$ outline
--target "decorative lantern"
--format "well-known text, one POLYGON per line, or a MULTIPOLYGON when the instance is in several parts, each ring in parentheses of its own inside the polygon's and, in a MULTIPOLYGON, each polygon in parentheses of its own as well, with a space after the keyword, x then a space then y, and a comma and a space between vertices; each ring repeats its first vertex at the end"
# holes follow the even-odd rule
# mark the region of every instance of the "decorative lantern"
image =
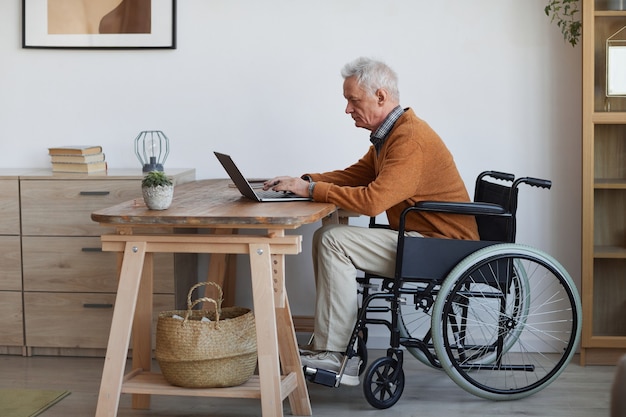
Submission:
MULTIPOLYGON (((606 43, 606 97, 626 97, 626 25, 607 38, 606 43)), ((610 111, 610 107, 606 110, 610 111)))
POLYGON ((164 171, 163 165, 169 153, 169 140, 162 131, 142 131, 135 139, 135 153, 138 159, 143 164, 143 172, 158 171, 164 171))

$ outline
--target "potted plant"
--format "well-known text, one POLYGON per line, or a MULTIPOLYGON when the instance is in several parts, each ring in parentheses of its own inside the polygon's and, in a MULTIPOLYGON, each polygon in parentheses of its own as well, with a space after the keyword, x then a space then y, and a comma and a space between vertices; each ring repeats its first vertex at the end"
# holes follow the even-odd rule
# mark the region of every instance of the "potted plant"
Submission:
POLYGON ((156 210, 163 210, 169 208, 173 197, 173 193, 174 185, 171 179, 162 171, 151 171, 146 174, 142 180, 142 194, 146 205, 149 209, 156 210))
POLYGON ((580 4, 579 0, 549 0, 547 5, 544 9, 545 14, 551 18, 551 22, 556 22, 557 26, 561 29, 564 39, 573 46, 577 44, 582 32, 582 24, 580 20, 580 4))

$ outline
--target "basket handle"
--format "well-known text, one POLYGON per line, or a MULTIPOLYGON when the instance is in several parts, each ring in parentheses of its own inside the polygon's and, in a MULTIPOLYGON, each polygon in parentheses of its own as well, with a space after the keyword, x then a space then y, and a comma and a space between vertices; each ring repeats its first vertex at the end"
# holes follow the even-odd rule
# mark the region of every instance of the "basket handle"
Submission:
POLYGON ((188 320, 191 315, 193 307, 198 304, 202 302, 212 302, 215 306, 216 319, 215 324, 216 328, 219 326, 220 314, 221 309, 217 307, 220 303, 217 301, 211 298, 206 297, 202 297, 202 298, 197 299, 192 303, 190 304, 186 313, 186 315, 183 321, 183 324, 188 320))
MULTIPOLYGON (((219 296, 218 301, 217 299, 216 309, 221 310, 221 306, 223 299, 223 293, 222 289, 220 285, 214 282, 202 282, 192 286, 188 293, 187 302, 188 309, 193 309, 191 308, 197 304, 197 302, 193 304, 191 300, 193 291, 197 288, 204 286, 211 285, 215 286, 218 290, 219 296)), ((205 299, 201 301, 206 301, 205 299)))
POLYGON ((215 305, 216 315, 216 326, 219 322, 219 318, 221 310, 221 306, 223 299, 223 293, 222 289, 220 285, 214 282, 202 282, 192 286, 188 293, 187 302, 188 309, 185 317, 184 322, 188 320, 191 315, 192 310, 195 306, 201 302, 211 302, 215 305), (219 297, 217 301, 211 298, 205 297, 199 298, 192 302, 191 300, 193 291, 198 288, 207 285, 213 285, 218 289, 219 297))

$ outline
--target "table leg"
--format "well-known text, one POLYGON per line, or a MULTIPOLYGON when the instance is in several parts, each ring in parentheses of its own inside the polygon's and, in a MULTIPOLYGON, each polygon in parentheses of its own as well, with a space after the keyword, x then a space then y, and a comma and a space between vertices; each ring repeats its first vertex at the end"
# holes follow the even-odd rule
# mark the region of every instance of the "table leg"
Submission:
MULTIPOLYGON (((132 370, 141 369, 147 372, 151 370, 152 358, 152 322, 153 300, 153 253, 145 253, 144 263, 132 328, 132 370)), ((132 394, 132 408, 137 409, 150 409, 150 395, 132 394)))
POLYGON ((298 349, 293 318, 291 313, 285 286, 285 256, 272 255, 272 267, 276 314, 278 327, 278 340, 280 361, 283 374, 295 373, 297 379, 295 389, 288 395, 292 413, 294 415, 310 416, 312 413, 307 387, 303 372, 298 349))
POLYGON ((284 304, 284 308, 277 308, 279 350, 282 368, 285 374, 295 372, 297 376, 297 386, 293 392, 289 395, 289 400, 291 408, 292 414, 298 416, 312 416, 312 411, 305 379, 300 359, 295 331, 287 296, 285 294, 284 304))
POLYGON ((281 378, 278 345, 277 324, 273 290, 274 286, 272 275, 270 244, 250 244, 249 248, 252 283, 252 292, 254 305, 257 340, 258 362, 261 395, 262 415, 266 417, 283 417, 283 408, 281 394, 281 378))
MULTIPOLYGON (((210 254, 210 261, 208 267, 207 282, 214 282, 222 288, 223 294, 223 298, 222 307, 229 307, 235 305, 235 296, 236 280, 235 265, 236 255, 232 254, 216 253, 210 254)), ((218 299, 219 295, 217 289, 211 285, 204 288, 204 296, 213 299, 218 299)), ((216 235, 232 235, 236 233, 235 229, 224 228, 226 229, 215 229, 213 233, 216 235)), ((213 308, 210 303, 204 302, 201 309, 210 310, 213 308)))
POLYGON ((118 410, 125 365, 130 339, 133 320, 139 293, 139 289, 146 250, 146 242, 126 242, 125 247, 113 316, 103 371, 96 412, 96 417, 115 417, 118 410))

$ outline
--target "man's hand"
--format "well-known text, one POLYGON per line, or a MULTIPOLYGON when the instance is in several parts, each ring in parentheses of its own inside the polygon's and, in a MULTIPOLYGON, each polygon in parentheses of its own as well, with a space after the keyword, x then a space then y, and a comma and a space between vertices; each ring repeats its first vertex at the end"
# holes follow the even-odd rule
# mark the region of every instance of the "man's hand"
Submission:
POLYGON ((308 190, 309 182, 297 177, 280 176, 271 179, 267 181, 263 184, 263 189, 267 190, 271 189, 275 191, 279 191, 290 192, 299 196, 305 197, 309 197, 309 192, 308 190))

